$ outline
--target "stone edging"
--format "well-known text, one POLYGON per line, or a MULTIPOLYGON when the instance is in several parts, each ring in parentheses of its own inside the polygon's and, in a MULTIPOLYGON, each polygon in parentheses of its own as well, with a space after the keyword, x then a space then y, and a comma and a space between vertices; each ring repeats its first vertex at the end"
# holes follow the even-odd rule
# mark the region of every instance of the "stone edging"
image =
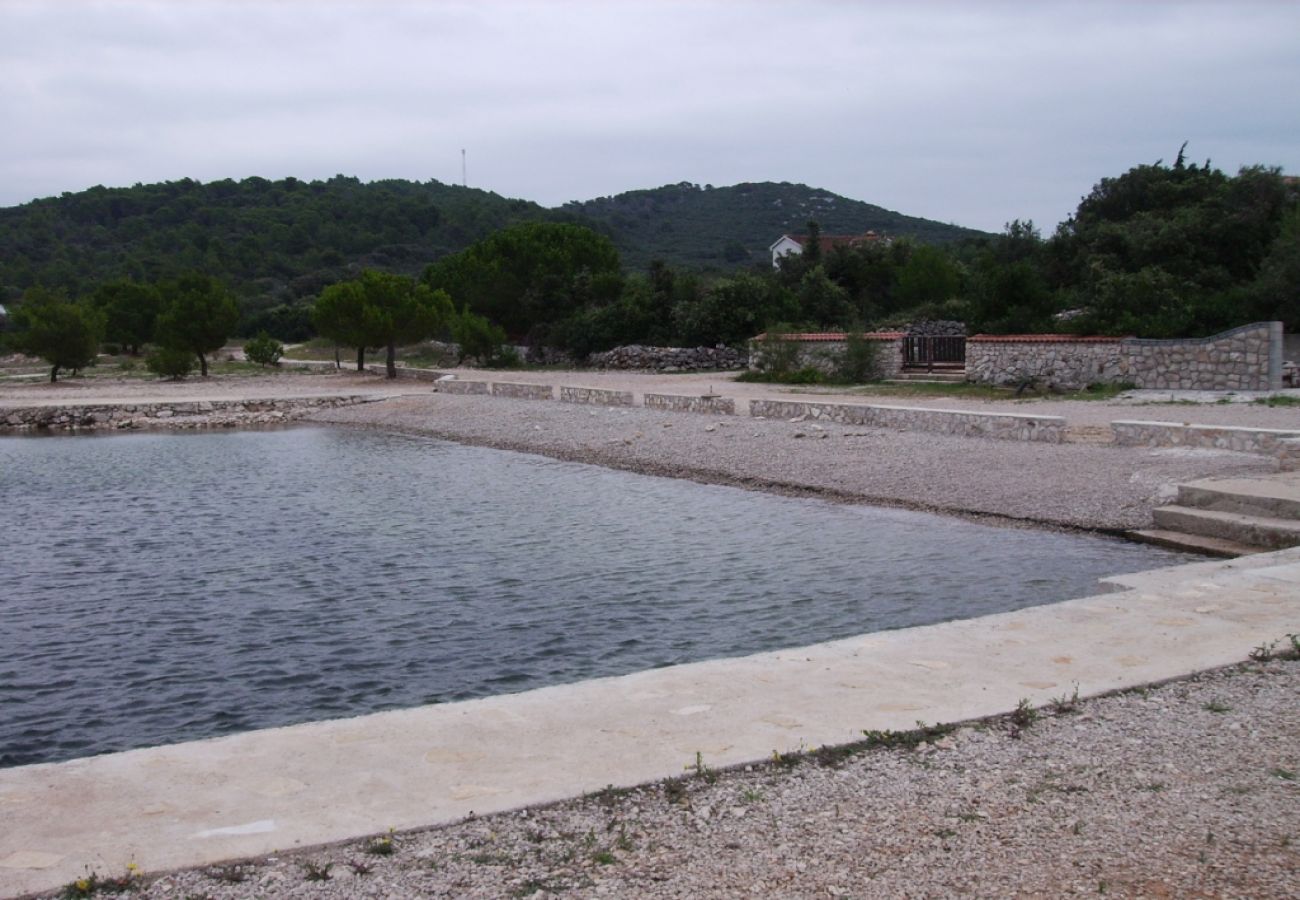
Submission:
POLYGON ((886 427, 970 437, 1054 443, 1064 443, 1067 424, 1065 418, 1052 416, 1026 416, 1004 413, 978 413, 958 410, 767 400, 750 400, 750 416, 774 418, 806 418, 846 424, 886 427))
POLYGON ((1226 450, 1277 456, 1281 468, 1300 467, 1300 428, 1293 430, 1201 425, 1156 421, 1120 420, 1111 423, 1116 445, 1154 448, 1169 447, 1188 447, 1226 450))
POLYGON ((281 423, 294 420, 316 410, 372 402, 380 398, 358 395, 229 401, 197 401, 113 404, 109 403, 54 406, 15 407, 0 409, 0 430, 76 430, 160 428, 209 428, 281 423))

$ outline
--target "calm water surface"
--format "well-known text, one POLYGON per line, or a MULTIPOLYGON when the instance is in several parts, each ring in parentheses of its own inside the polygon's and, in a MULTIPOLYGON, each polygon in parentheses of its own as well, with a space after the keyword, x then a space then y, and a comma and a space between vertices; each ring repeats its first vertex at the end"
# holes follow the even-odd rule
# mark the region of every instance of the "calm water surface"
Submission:
POLYGON ((1176 563, 1185 557, 1107 539, 998 528, 913 512, 830 504, 644 476, 401 435, 306 428, 293 430, 0 439, 0 766, 42 762, 279 725, 469 698, 1000 611, 1096 592, 1097 577, 1176 563))

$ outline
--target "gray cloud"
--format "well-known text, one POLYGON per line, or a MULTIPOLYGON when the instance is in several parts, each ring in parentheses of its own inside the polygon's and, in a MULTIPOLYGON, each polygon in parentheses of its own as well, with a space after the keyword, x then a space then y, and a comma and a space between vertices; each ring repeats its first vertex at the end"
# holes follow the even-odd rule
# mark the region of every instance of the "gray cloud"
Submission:
POLYGON ((470 184, 549 205, 683 180, 722 185, 748 180, 800 181, 913 214, 995 230, 1011 218, 1032 218, 1049 231, 1100 178, 1174 153, 1185 138, 1192 156, 1226 168, 1262 162, 1300 173, 1299 54, 1300 6, 1280 3, 1024 3, 514 2, 454 3, 176 2, 0 3, 0 205, 85 187, 172 179, 265 176, 460 179, 460 147, 468 148, 470 184))

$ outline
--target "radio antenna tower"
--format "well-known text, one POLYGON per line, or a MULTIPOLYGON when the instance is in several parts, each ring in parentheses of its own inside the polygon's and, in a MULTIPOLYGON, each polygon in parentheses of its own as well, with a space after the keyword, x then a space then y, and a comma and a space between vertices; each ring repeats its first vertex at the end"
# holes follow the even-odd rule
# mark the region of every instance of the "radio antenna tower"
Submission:
POLYGON ((466 151, 462 147, 462 186, 467 188, 466 167, 466 151))

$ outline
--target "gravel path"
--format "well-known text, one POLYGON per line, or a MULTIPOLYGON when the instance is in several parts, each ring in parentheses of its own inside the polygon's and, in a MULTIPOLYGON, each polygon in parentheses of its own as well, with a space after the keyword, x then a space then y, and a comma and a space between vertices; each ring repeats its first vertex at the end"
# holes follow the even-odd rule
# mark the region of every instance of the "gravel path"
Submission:
POLYGON ((1058 445, 964 438, 874 428, 665 412, 445 394, 424 394, 320 413, 313 420, 411 431, 471 444, 518 450, 654 474, 944 511, 993 515, 1055 525, 1111 530, 1147 527, 1153 507, 1169 500, 1177 483, 1199 477, 1272 471, 1272 460, 1259 456, 1208 450, 1119 448, 1085 444, 1058 445))
POLYGON ((436 828, 164 876, 131 894, 143 898, 673 897, 1053 897, 1078 894, 1129 897, 1296 897, 1300 850, 1300 662, 1273 660, 1205 674, 1166 685, 1079 702, 1067 710, 1042 710, 1033 722, 1002 719, 973 723, 910 747, 899 737, 714 773, 703 767, 669 781, 436 828))

